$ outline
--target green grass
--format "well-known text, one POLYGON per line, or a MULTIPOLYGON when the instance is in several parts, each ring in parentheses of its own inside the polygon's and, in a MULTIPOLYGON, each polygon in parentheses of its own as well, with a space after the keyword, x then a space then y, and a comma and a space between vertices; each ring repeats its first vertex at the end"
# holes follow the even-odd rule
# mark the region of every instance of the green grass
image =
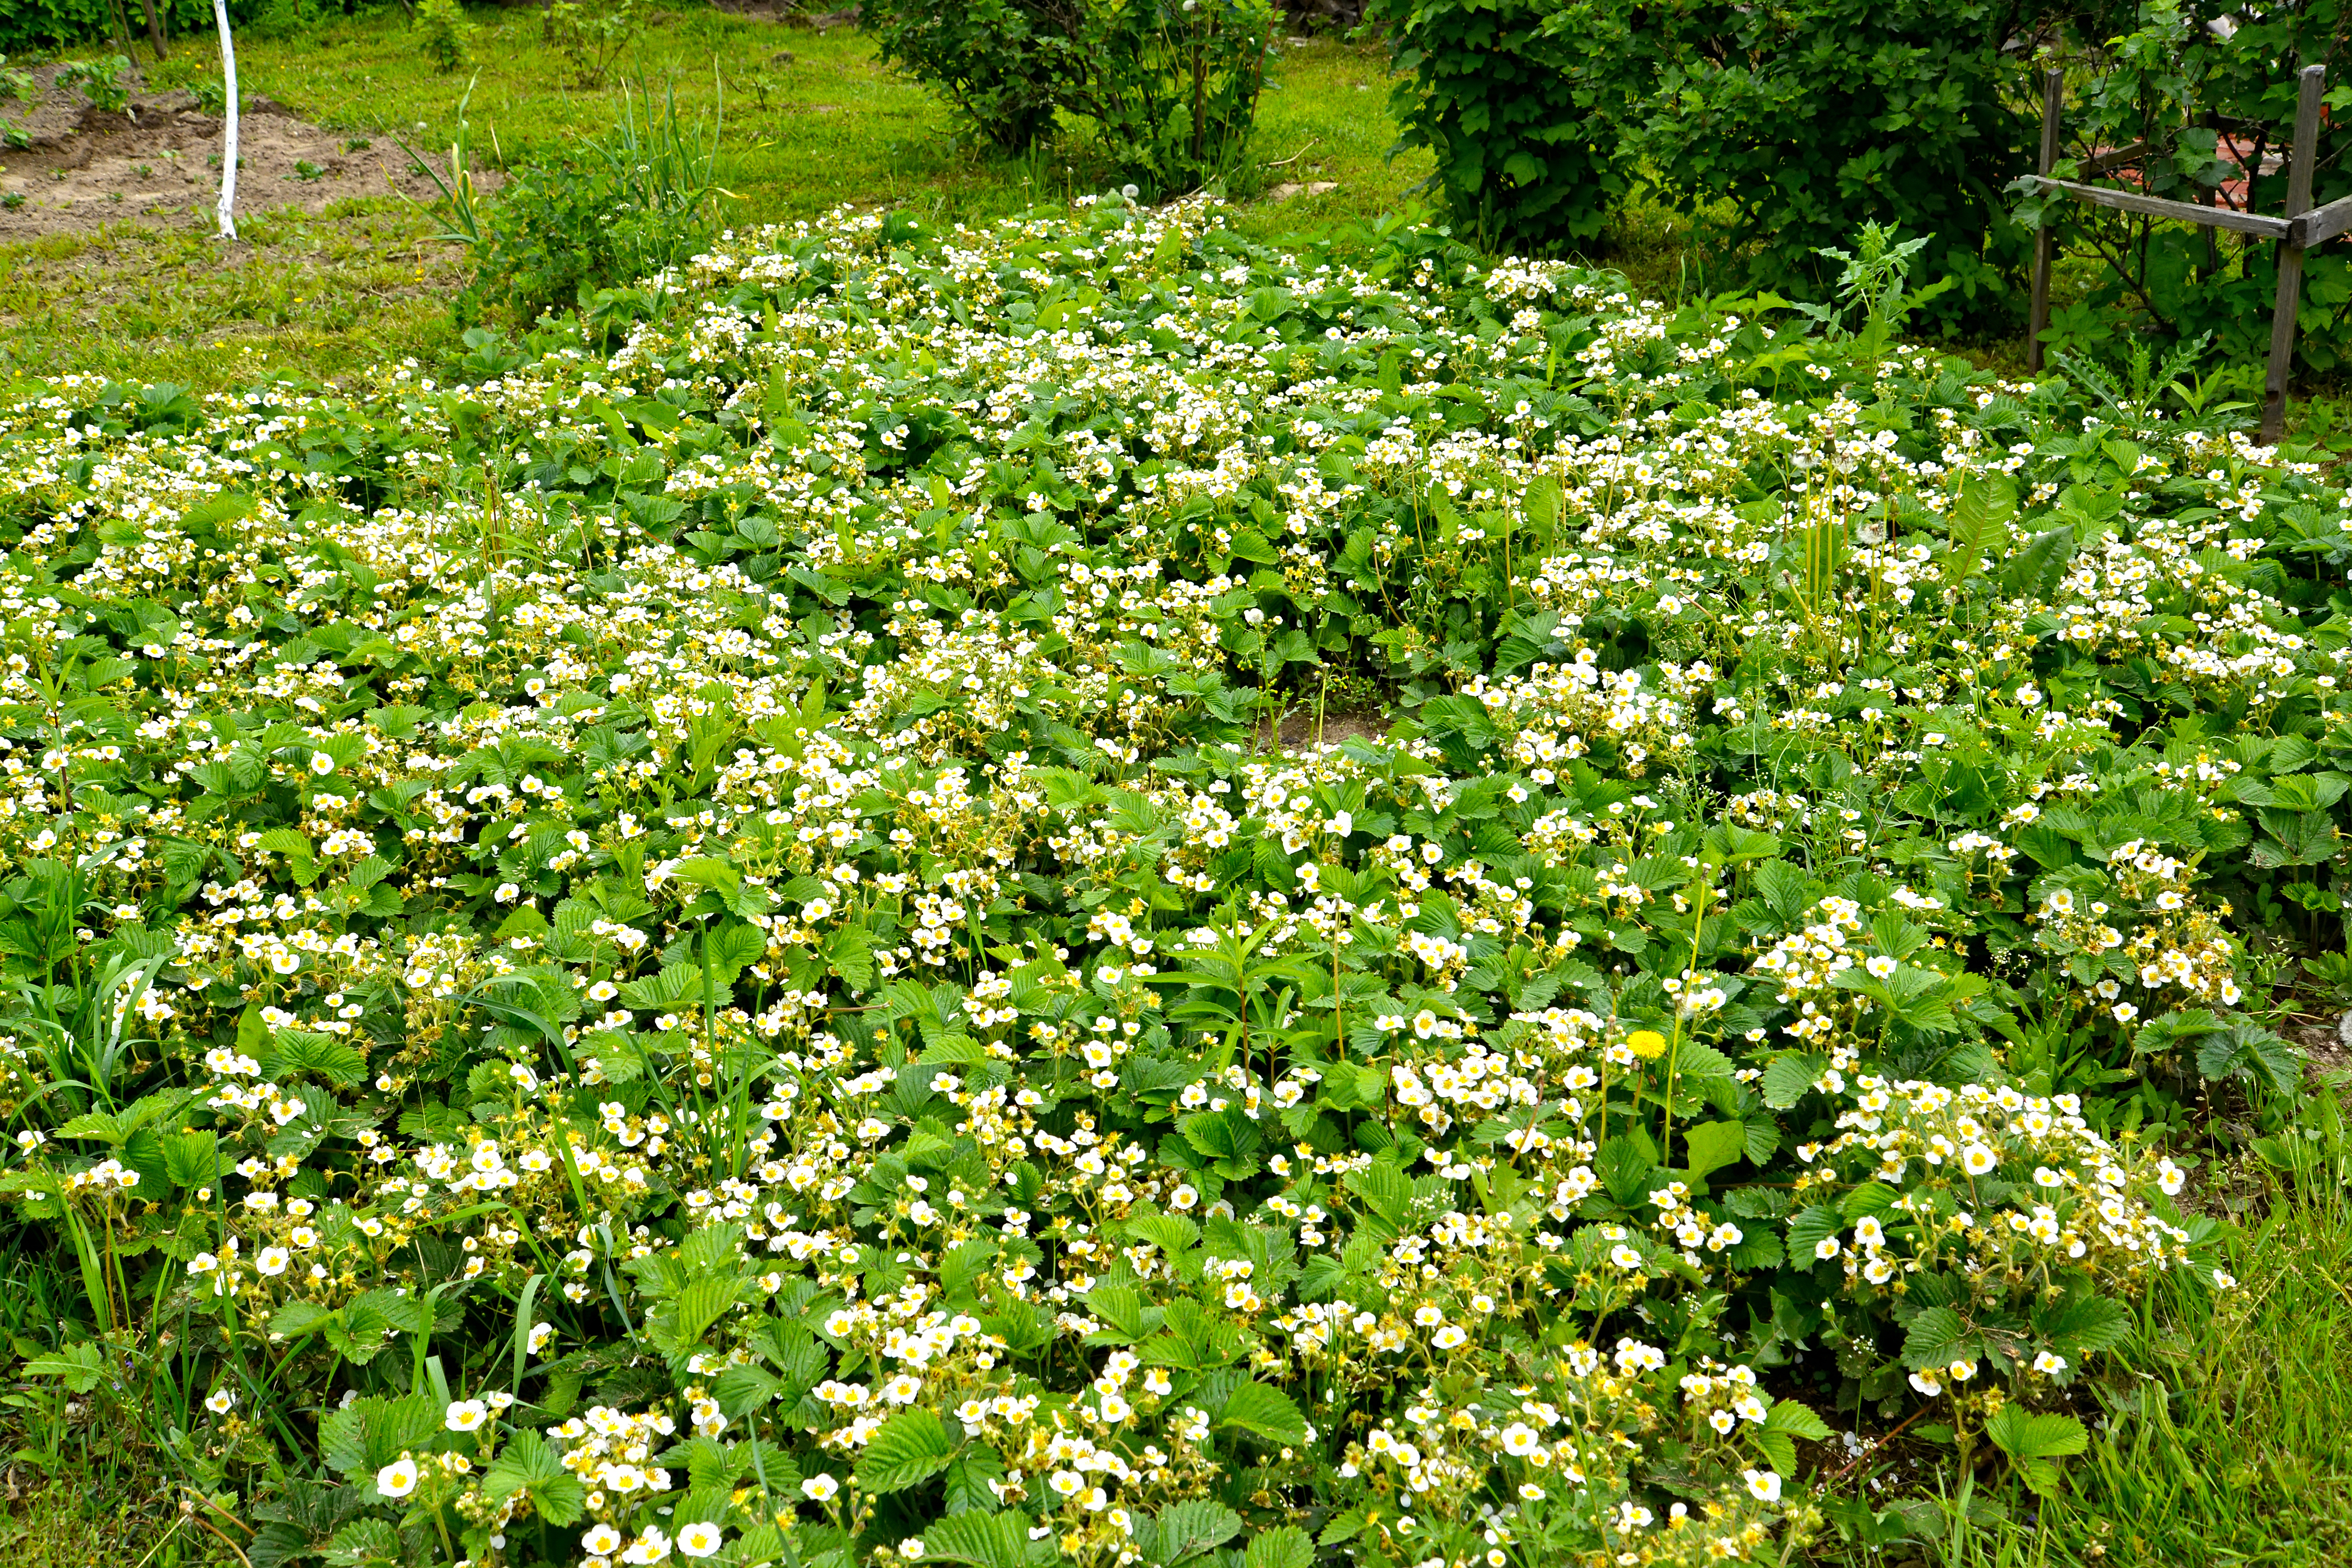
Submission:
POLYGON ((240 243, 225 265, 218 242, 205 234, 121 224, 92 235, 59 235, 0 249, 0 372, 45 376, 79 372, 204 387, 251 380, 257 363, 325 377, 372 361, 440 354, 454 339, 446 299, 458 285, 457 258, 431 239, 432 225, 389 197, 340 203, 318 216, 289 208, 242 220, 240 243))
MULTIPOLYGON (((445 359, 457 341, 446 304, 467 276, 463 254, 435 237, 435 222, 389 194, 346 203, 316 216, 292 209, 240 219, 240 242, 227 252, 204 233, 121 228, 0 246, 0 378, 82 371, 203 388, 247 383, 258 365, 324 380, 388 359, 445 359)), ((938 101, 876 60, 872 42, 851 28, 821 33, 698 11, 652 26, 623 70, 676 92, 684 121, 724 123, 718 170, 730 223, 741 226, 808 217, 845 203, 909 208, 938 219, 982 219, 1101 189, 1116 180, 1078 131, 1054 151, 1010 164, 961 148, 938 101)), ((444 160, 464 102, 480 163, 511 166, 613 126, 636 88, 618 71, 602 86, 582 86, 579 67, 544 41, 535 9, 478 12, 472 68, 456 75, 435 75, 396 12, 330 25, 299 39, 240 44, 240 85, 399 158, 393 138, 444 160)), ((1346 226, 1402 210, 1427 168, 1426 154, 1386 158, 1394 139, 1383 50, 1319 38, 1285 50, 1260 120, 1254 184, 1332 183, 1332 191, 1255 202, 1240 227, 1257 236, 1346 226)), ((218 75, 218 56, 191 46, 152 72, 159 88, 218 75)))

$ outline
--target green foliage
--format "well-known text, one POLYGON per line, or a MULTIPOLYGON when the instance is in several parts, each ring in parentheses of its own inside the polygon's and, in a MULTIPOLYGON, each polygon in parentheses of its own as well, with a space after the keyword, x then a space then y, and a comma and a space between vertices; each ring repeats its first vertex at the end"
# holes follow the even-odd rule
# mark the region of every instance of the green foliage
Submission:
POLYGON ((1829 337, 1843 345, 1864 365, 1876 365, 1914 312, 1956 285, 1950 276, 1941 277, 1916 293, 1905 290, 1915 258, 1929 244, 1928 236, 1898 241, 1895 228, 1866 221, 1859 231, 1853 253, 1833 247, 1822 248, 1821 256, 1843 264, 1831 305, 1799 305, 1799 309, 1822 324, 1829 337))
POLYGON ((415 9, 415 26, 418 36, 418 48, 440 74, 452 74, 470 64, 474 25, 465 17, 460 0, 418 0, 415 9))
MULTIPOLYGON (((620 300, 522 344, 478 330, 455 384, 394 367, 331 391, 264 383, 234 398, 75 378, 0 408, 0 711, 12 810, 0 817, 0 1108, 27 1134, 0 1183, 77 1324, 34 1340, 33 1387, 128 1425, 289 1558, 554 1563, 626 1551, 839 1563, 890 1551, 1003 1568, 1049 1553, 1298 1568, 1318 1552, 1466 1562, 1507 1529, 1532 1563, 1640 1546, 1659 1562, 1794 1555, 1813 1518, 1799 1477, 1838 1421, 1906 1419, 2042 1486, 2071 1437, 2035 1413, 2104 1388, 2103 1358, 2157 1353, 2139 1310, 2155 1290, 2234 1302, 2221 1226, 2183 1209, 2180 1130, 2212 1071, 2291 1085, 2299 1062, 2255 1022, 2260 952, 2331 939, 2352 733, 2338 681, 2352 626, 2328 561, 2345 492, 2309 466, 2144 410, 2126 426, 2053 380, 2029 394, 1875 332, 1912 295, 1900 239, 1864 237, 1842 308, 1640 302, 1606 273, 1483 258, 1439 232, 1401 227, 1367 260, 1248 242, 1211 203, 1102 202, 956 230, 896 212, 748 233, 620 300), (1290 747, 1267 733, 1329 671, 1383 694, 1382 731, 1290 747)), ((2254 1153, 2280 1171, 2334 1163, 2342 1125, 2317 1122, 2254 1153)))
MULTIPOLYGON (((12 0, 0 10, 0 53, 37 56, 92 45, 121 41, 109 0, 12 0)), ((211 32, 215 26, 212 0, 156 0, 157 8, 172 36, 211 32)), ((241 26, 252 20, 265 0, 231 0, 228 6, 233 24, 241 26)))
POLYGON ((1985 1435, 2015 1465, 2029 1486, 2039 1494, 2056 1492, 2061 1483, 2057 1458, 2083 1454, 2088 1447, 2088 1434, 2080 1420, 2065 1414, 2034 1414, 2020 1404, 2006 1405, 1986 1423, 1985 1435))
POLYGON ((6 68, 6 57, 0 54, 0 100, 14 100, 19 102, 32 102, 37 98, 39 83, 33 73, 20 68, 6 68))
POLYGON ((542 36, 578 68, 580 85, 593 87, 606 82, 622 54, 643 35, 646 18, 638 0, 551 0, 543 13, 542 36))
POLYGON ((1656 198, 1689 216, 1706 247, 1731 260, 1731 280, 1819 298, 1833 279, 1817 258, 1871 219, 1921 236, 1924 268, 1958 293, 1937 314, 1995 304, 2023 251, 1995 193, 2021 168, 2029 127, 2011 101, 2017 68, 2004 53, 2016 24, 2011 10, 1979 0, 1816 0, 1769 8, 1697 0, 1636 7, 1616 0, 1377 0, 1369 14, 1385 24, 1399 70, 1395 109, 1409 144, 1431 147, 1449 214, 1491 247, 1549 254, 1603 240, 1638 167, 1654 182, 1656 198))
POLYGON ((714 178, 720 127, 688 126, 680 119, 674 90, 658 100, 641 82, 610 133, 512 172, 495 203, 477 204, 468 179, 445 184, 446 210, 457 223, 452 235, 469 242, 476 273, 457 305, 462 321, 491 310, 516 322, 528 323, 548 310, 588 305, 593 296, 676 265, 694 255, 719 228, 723 192, 714 178))
MULTIPOLYGON (((110 0, 12 0, 0 10, 0 51, 35 56, 122 40, 110 0)), ((226 9, 239 38, 288 38, 326 21, 387 9, 391 0, 229 0, 226 9)), ((209 48, 216 27, 211 0, 155 0, 155 7, 171 38, 189 38, 194 47, 209 48)), ((144 38, 145 10, 135 0, 124 14, 141 40, 144 38)))
POLYGON ((259 0, 243 31, 250 38, 263 40, 291 40, 316 27, 329 14, 328 8, 318 0, 259 0))
POLYGON ((1622 24, 1594 35, 1554 28, 1556 0, 1369 0, 1366 20, 1385 29, 1401 78, 1391 97, 1403 147, 1426 147, 1435 159, 1434 184, 1450 218, 1493 251, 1545 254, 1595 247, 1629 189, 1634 163, 1626 138, 1623 74, 1633 68, 1624 52, 1633 47, 1622 24))
POLYGON ((58 86, 68 89, 79 88, 89 100, 92 107, 103 112, 121 114, 128 109, 132 67, 128 56, 117 55, 67 65, 58 73, 58 86))
POLYGON ((1057 110, 1074 102, 1087 74, 1087 0, 975 0, 969 5, 943 5, 922 0, 876 0, 861 8, 861 25, 873 36, 882 59, 937 92, 972 138, 1002 153, 1019 154, 1055 133, 1057 110))
POLYGON ((1244 172, 1274 39, 1276 15, 1269 0, 1099 0, 1100 15, 1086 41, 1089 71, 1075 106, 1093 119, 1105 151, 1120 171, 1141 183, 1154 200, 1227 184, 1244 172))
MULTIPOLYGON (((2125 164, 2095 179, 2203 206, 2223 200, 2238 209, 2284 215, 2297 93, 2296 65, 2328 61, 2350 16, 2340 0, 2314 0, 2243 15, 2224 5, 2166 1, 2132 9, 2092 6, 2074 21, 2054 62, 2067 70, 2066 136, 2055 174, 2083 179, 2084 161, 2095 153, 2138 148, 2125 164)), ((2249 237, 2148 220, 2049 196, 2021 179, 2011 189, 2021 224, 2053 226, 2066 247, 2098 259, 2097 278, 2071 321, 2054 322, 2053 341, 2120 363, 2137 338, 2152 336, 2167 345, 2209 339, 2229 360, 2259 362, 2267 353, 2277 279, 2274 245, 2249 237)), ((2352 360, 2352 263, 2333 245, 2306 256, 2296 344, 2298 363, 2312 372, 2333 372, 2352 360)), ((2318 133, 2312 205, 2352 194, 2342 120, 2352 89, 2332 79, 2318 133)))
POLYGON ((2024 62, 2011 46, 2018 23, 2013 8, 1984 0, 1811 0, 1768 8, 1701 0, 1654 10, 1655 33, 1623 34, 1627 8, 1613 0, 1582 0, 1557 10, 1549 25, 1569 38, 1604 28, 1627 49, 1620 118, 1633 153, 1657 170, 1664 198, 1690 216, 1700 236, 1737 260, 1732 277, 1790 292, 1827 293, 1834 277, 1815 259, 1872 219, 1926 239, 1916 267, 1950 289, 1931 317, 2005 321, 2015 312, 2011 291, 2026 255, 2026 238, 2004 212, 2000 191, 2027 166, 2036 131, 2018 86, 2024 62))
POLYGON ((971 6, 937 6, 908 0, 883 0, 862 14, 886 59, 939 93, 978 140, 1004 153, 1020 153, 1053 135, 1063 111, 1091 120, 1100 153, 1119 174, 1140 183, 1155 199, 1189 193, 1244 173, 1272 45, 1275 16, 1268 0, 983 0, 971 6))

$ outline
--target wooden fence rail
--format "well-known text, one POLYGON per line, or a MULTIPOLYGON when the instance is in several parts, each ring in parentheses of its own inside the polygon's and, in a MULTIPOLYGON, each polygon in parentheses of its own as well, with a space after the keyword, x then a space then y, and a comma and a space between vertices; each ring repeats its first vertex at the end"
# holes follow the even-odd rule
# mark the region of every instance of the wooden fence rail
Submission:
MULTIPOLYGON (((2159 198, 2140 192, 2056 179, 2051 174, 2059 150, 2063 75, 2053 68, 2044 78, 2044 117, 2036 178, 2042 185, 2089 204, 2137 215, 2242 232, 2276 242, 2279 247, 2276 292, 2260 436, 2263 444, 2275 444, 2282 435, 2305 249, 2352 227, 2352 195, 2314 209, 2309 207, 2326 71, 2325 65, 2310 65, 2299 71, 2297 112, 2288 165, 2287 216, 2273 216, 2159 198)), ((2053 236, 2047 225, 2036 231, 2027 360, 2030 370, 2039 373, 2043 363, 2042 335, 2047 325, 2053 236)), ((2085 161, 2085 175, 2111 172, 2147 150, 2143 142, 2085 161)))

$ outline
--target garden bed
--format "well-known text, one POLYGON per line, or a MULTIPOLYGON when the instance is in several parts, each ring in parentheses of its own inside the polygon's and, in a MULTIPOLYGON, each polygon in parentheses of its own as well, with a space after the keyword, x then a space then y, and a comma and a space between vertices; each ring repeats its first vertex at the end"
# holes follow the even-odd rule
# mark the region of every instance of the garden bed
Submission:
MULTIPOLYGON (((25 145, 0 146, 0 242, 54 234, 87 234, 130 218, 160 226, 210 229, 219 193, 225 122, 185 88, 150 94, 127 86, 122 110, 99 109, 79 87, 58 85, 58 66, 29 73, 37 84, 33 101, 0 107, 0 129, 19 132, 25 145)), ((237 210, 241 216, 289 206, 315 213, 356 196, 398 194, 428 200, 436 190, 391 141, 332 132, 310 123, 265 96, 248 94, 241 107, 237 210)))
POLYGON ((476 332, 455 382, 393 364, 331 394, 267 382, 210 396, 65 376, 0 414, 5 910, 22 1235, 84 1293, 27 1368, 160 1476, 223 1504, 279 1563, 862 1562, 1370 1563, 1721 1560, 1900 1520, 1800 1486, 1837 1427, 1906 1433, 2050 1500, 2092 1413, 2139 1396, 2116 1361, 2147 1299, 2231 1300, 2228 1233, 2178 1204, 2194 1103, 2207 1092, 2292 1095, 2301 1064, 2256 1014, 2246 932, 2325 908, 2351 748, 2330 573, 2352 556, 2344 492, 2238 434, 1990 376, 1889 340, 1892 317, 1811 319, 1766 300, 1664 307, 1571 266, 1493 260, 1411 227, 1360 263, 1245 240, 1205 201, 1148 211, 1114 197, 975 229, 868 211, 744 236, 521 344, 476 332))

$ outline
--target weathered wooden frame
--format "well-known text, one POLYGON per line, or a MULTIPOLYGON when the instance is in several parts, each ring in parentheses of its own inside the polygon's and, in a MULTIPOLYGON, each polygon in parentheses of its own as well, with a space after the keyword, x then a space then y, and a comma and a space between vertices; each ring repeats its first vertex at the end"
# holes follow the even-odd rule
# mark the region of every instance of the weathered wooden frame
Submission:
MULTIPOLYGON (((2309 207, 2326 71, 2325 65, 2310 65, 2298 72, 2298 104, 2287 171, 2289 216, 2283 217, 2158 198, 2142 193, 2052 178, 2050 172, 2057 159, 2063 83, 2063 74, 2053 68, 2044 78, 2044 115, 2036 180, 2045 187, 2086 203, 2125 212, 2245 233, 2278 243, 2278 279, 2259 440, 2270 446, 2282 437, 2305 249, 2352 228, 2352 195, 2314 209, 2309 207)), ((2036 230, 2027 359, 2029 370, 2038 373, 2043 365, 2042 332, 2047 327, 2053 235, 2047 226, 2036 230)), ((2147 150, 2144 142, 2086 161, 2082 171, 2091 176, 2125 164, 2147 150)))

